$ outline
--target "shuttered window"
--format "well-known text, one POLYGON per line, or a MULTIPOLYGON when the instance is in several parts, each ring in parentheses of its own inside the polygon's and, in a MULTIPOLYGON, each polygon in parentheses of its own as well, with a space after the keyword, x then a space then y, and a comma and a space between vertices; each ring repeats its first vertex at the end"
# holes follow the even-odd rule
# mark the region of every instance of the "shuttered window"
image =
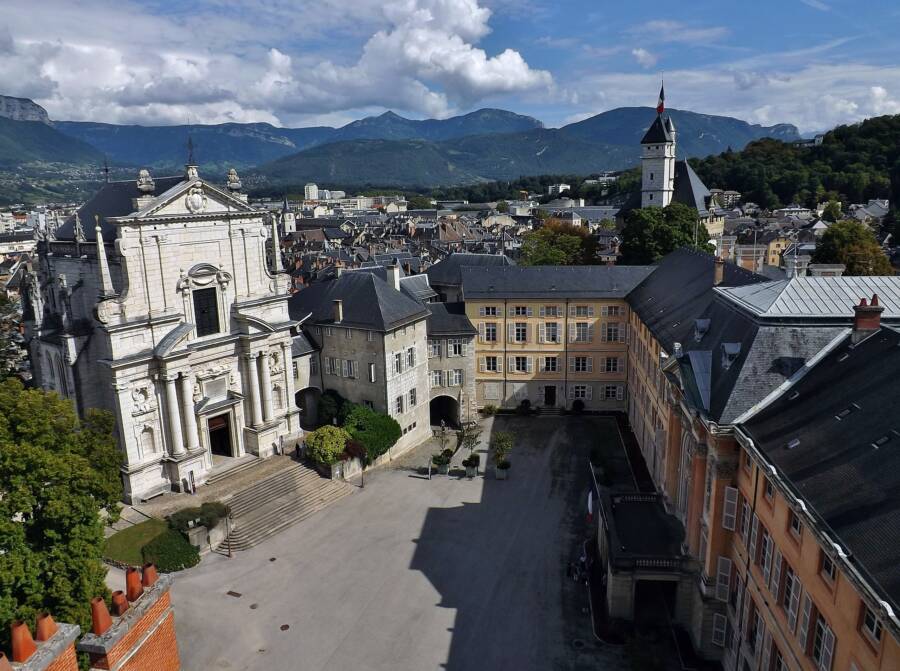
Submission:
POLYGON ((220 328, 217 301, 217 289, 213 287, 209 288, 197 289, 193 291, 194 314, 196 331, 198 337, 202 337, 220 332, 220 328))
POLYGON ((719 601, 727 602, 729 598, 732 563, 730 559, 725 557, 719 556, 717 562, 716 597, 719 601))
POLYGON ((736 521, 738 498, 738 492, 737 488, 731 487, 726 487, 724 491, 724 502, 722 524, 723 528, 734 531, 736 527, 736 521))

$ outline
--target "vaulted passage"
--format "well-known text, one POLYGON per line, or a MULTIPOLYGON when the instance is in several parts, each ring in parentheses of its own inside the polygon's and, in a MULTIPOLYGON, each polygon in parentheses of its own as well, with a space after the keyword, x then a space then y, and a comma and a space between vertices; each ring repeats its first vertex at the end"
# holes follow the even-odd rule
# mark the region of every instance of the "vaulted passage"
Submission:
POLYGON ((447 427, 459 428, 460 411, 459 402, 455 399, 449 396, 441 395, 431 400, 430 405, 430 422, 432 426, 439 425, 443 421, 447 427))
POLYGON ((300 421, 302 428, 308 430, 316 428, 318 423, 318 408, 321 392, 318 388, 312 387, 308 387, 299 391, 295 395, 295 402, 300 411, 300 421))

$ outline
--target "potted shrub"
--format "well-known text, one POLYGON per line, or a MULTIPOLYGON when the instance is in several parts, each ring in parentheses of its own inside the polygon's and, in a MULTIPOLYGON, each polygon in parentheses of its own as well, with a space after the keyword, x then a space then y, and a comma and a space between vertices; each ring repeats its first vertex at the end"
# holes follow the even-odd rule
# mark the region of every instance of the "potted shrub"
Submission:
POLYGON ((474 453, 462 462, 466 470, 466 476, 471 479, 477 475, 480 462, 480 456, 474 453))
POLYGON ((481 410, 482 414, 487 417, 490 417, 496 414, 498 409, 496 405, 492 404, 486 404, 481 410))
POLYGON ((443 452, 433 455, 432 462, 437 468, 438 474, 448 474, 450 461, 452 454, 448 455, 446 450, 443 452))
POLYGON ((498 432, 492 436, 490 444, 493 452, 494 470, 496 479, 501 480, 506 479, 508 475, 508 471, 511 465, 507 458, 513 447, 513 434, 508 432, 498 432))
POLYGON ((531 412, 531 401, 526 398, 521 401, 517 409, 518 414, 524 416, 528 416, 531 412))
POLYGON ((584 410, 585 406, 584 401, 580 399, 575 399, 572 404, 572 412, 577 415, 580 415, 584 410))

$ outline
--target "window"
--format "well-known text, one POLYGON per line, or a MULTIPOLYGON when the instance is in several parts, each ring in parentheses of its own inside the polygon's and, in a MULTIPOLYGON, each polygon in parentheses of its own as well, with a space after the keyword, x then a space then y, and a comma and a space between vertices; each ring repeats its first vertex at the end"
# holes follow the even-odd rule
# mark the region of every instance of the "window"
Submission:
POLYGON ((299 377, 299 374, 298 365, 297 361, 292 361, 292 372, 293 376, 295 379, 299 377))
POLYGON ((449 386, 462 386, 463 382, 463 369, 455 369, 453 370, 447 371, 449 382, 449 386))
POLYGON ((197 337, 202 337, 220 332, 220 328, 218 312, 217 290, 214 286, 210 288, 199 289, 193 290, 194 319, 197 337))
POLYGON ((317 326, 315 328, 315 334, 317 335, 321 335, 321 328, 317 326))
POLYGON ((606 385, 604 388, 604 400, 623 400, 624 394, 624 388, 619 385, 606 385))
POLYGON ((558 357, 553 356, 551 357, 544 357, 543 362, 543 370, 546 372, 558 372, 558 357))
POLYGON ((462 339, 449 339, 447 342, 447 353, 448 357, 460 357, 466 355, 466 342, 462 339))
POLYGON ((531 310, 526 306, 515 306, 513 310, 513 316, 530 316, 531 310))
POLYGON ((744 468, 747 473, 751 473, 751 460, 748 452, 745 449, 741 454, 742 463, 744 468))
POLYGON ((541 307, 541 315, 549 317, 556 317, 560 316, 559 312, 559 306, 555 305, 549 305, 541 307))
POLYGON ((588 385, 573 385, 573 399, 582 399, 584 400, 588 398, 588 385))
POLYGON ((332 327, 326 327, 325 331, 325 335, 329 337, 330 337, 333 335, 333 331, 332 327))
POLYGON ((553 343, 560 343, 559 332, 559 324, 556 322, 549 322, 551 323, 542 324, 541 327, 543 334, 543 338, 542 342, 553 343))
POLYGON ((367 341, 371 342, 375 340, 375 333, 372 331, 367 331, 367 341))
POLYGON ((735 487, 726 486, 724 492, 724 501, 722 523, 723 528, 734 531, 736 527, 737 506, 738 498, 738 491, 735 487))
POLYGON ((605 372, 610 373, 615 373, 621 371, 621 359, 617 357, 607 357, 605 360, 605 372))
POLYGON ((402 362, 403 358, 402 353, 394 353, 394 363, 393 368, 394 374, 400 374, 402 371, 402 362))
POLYGON ((770 502, 772 502, 774 497, 774 486, 772 482, 766 477, 764 484, 764 490, 765 498, 770 502))
POLYGON ((326 360, 326 373, 337 376, 339 373, 339 360, 329 356, 326 360))
POLYGON ((836 576, 836 568, 830 557, 823 552, 821 552, 820 569, 820 575, 829 583, 834 583, 836 576))
POLYGON ((580 343, 590 342, 591 338, 591 329, 589 324, 585 322, 575 323, 575 342, 582 342, 580 343))
POLYGON ((417 392, 416 388, 409 389, 409 407, 414 408, 417 403, 417 392))
POLYGON ((408 367, 414 367, 416 364, 416 351, 414 347, 408 348, 406 358, 408 367))
POLYGON ((830 671, 833 653, 835 638, 833 633, 825 620, 820 613, 816 612, 816 617, 811 656, 816 663, 819 671, 830 671))
POLYGON ((486 372, 499 372, 498 363, 498 356, 488 356, 484 358, 484 368, 486 372))
POLYGON ((514 371, 522 373, 528 372, 528 357, 522 356, 513 357, 514 363, 514 371))
POLYGON ((621 316, 621 310, 620 306, 614 305, 612 306, 604 306, 601 310, 601 314, 605 316, 621 316))
POLYGON ((377 379, 376 376, 376 367, 374 363, 368 363, 368 381, 371 383, 375 383, 377 379))
POLYGON ((493 322, 484 324, 484 340, 488 342, 497 342, 497 324, 493 322))
POLYGON ((405 396, 401 395, 396 397, 395 404, 395 412, 398 414, 402 414, 404 410, 404 397, 405 396))
POLYGON ((498 316, 498 310, 496 306, 484 306, 479 309, 479 316, 498 316))
POLYGON ((574 316, 581 317, 593 317, 593 307, 584 305, 578 305, 574 307, 574 316))
POLYGON ((428 340, 429 352, 429 358, 437 358, 441 356, 441 340, 428 340))
POLYGON ((345 329, 345 336, 347 340, 352 339, 352 330, 350 329, 345 329))
POLYGON ((874 643, 880 643, 882 635, 882 624, 873 611, 865 605, 861 626, 862 632, 874 643))
POLYGON ((514 325, 514 342, 519 343, 525 343, 527 340, 527 323, 521 322, 516 322, 514 325))
POLYGON ((592 372, 592 357, 579 356, 570 358, 571 363, 570 368, 571 372, 592 372))
POLYGON ((431 384, 432 388, 442 387, 442 375, 443 371, 437 370, 433 370, 435 371, 431 371, 431 384))
POLYGON ((789 511, 789 528, 791 533, 796 539, 800 539, 802 535, 803 526, 801 521, 798 515, 793 511, 789 511))
POLYGON ((623 332, 620 328, 619 323, 614 322, 605 324, 604 337, 606 342, 620 342, 624 341, 623 332))
POLYGON ((310 357, 310 376, 317 376, 319 373, 318 367, 319 369, 318 360, 314 357, 310 357))
POLYGON ((352 360, 343 360, 342 363, 342 376, 345 377, 355 379, 357 376, 358 371, 357 362, 352 360))

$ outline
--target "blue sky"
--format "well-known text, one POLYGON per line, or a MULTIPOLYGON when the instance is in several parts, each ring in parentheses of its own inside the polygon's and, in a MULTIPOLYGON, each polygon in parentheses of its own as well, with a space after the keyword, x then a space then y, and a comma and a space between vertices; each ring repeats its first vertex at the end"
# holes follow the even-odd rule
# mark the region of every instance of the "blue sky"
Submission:
POLYGON ((491 105, 537 117, 553 127, 622 105, 654 105, 660 76, 665 72, 668 106, 739 117, 755 123, 794 123, 805 133, 879 114, 900 113, 900 4, 886 0, 726 0, 693 0, 686 2, 579 0, 271 0, 196 0, 192 2, 109 0, 58 1, 4 0, 4 25, 0 25, 0 93, 31 97, 47 108, 52 118, 147 124, 259 121, 288 126, 335 125, 389 109, 410 117, 448 116, 491 105))

